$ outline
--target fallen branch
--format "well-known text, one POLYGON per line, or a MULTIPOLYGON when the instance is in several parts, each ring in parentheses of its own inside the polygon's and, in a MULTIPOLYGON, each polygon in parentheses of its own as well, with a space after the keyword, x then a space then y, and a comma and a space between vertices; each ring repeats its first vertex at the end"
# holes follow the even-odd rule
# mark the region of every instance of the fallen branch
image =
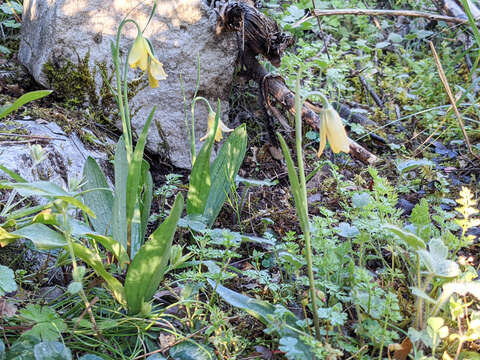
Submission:
POLYGON ((303 18, 293 25, 294 28, 307 21, 316 17, 340 15, 353 15, 376 16, 396 16, 417 17, 435 21, 443 21, 458 24, 468 24, 468 19, 423 12, 408 10, 393 10, 371 9, 353 9, 331 9, 327 10, 313 9, 312 11, 313 15, 303 18))
MULTIPOLYGON (((281 61, 281 57, 286 48, 292 44, 293 40, 291 36, 281 31, 276 22, 269 18, 247 3, 242 1, 227 1, 217 12, 217 35, 223 31, 236 32, 239 45, 239 52, 243 73, 259 84, 262 102, 265 107, 275 114, 274 107, 271 103, 271 98, 286 111, 295 114, 295 95, 287 87, 282 77, 269 74, 256 58, 259 53, 269 60, 273 65, 278 67, 281 61)), ((353 140, 349 139, 351 156, 367 164, 373 164, 377 162, 378 158, 353 140)), ((311 106, 304 104, 302 110, 302 120, 318 131, 320 122, 318 115, 313 111, 311 106)))

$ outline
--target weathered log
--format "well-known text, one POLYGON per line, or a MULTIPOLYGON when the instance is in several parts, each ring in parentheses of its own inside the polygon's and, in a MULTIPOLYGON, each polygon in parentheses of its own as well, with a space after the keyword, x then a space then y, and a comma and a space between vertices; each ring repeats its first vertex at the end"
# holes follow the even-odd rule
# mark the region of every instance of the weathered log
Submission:
MULTIPOLYGON (((468 18, 462 5, 460 1, 450 0, 433 0, 434 3, 439 11, 443 13, 460 19, 464 19, 467 24, 468 22, 468 18)), ((480 15, 480 10, 471 0, 467 0, 470 10, 474 18, 478 19, 480 15)))
MULTIPOLYGON (((242 65, 245 69, 244 73, 259 84, 262 96, 262 101, 267 107, 274 108, 270 104, 270 97, 286 111, 295 114, 295 94, 289 90, 282 77, 269 74, 256 58, 257 54, 261 54, 275 66, 279 66, 283 52, 293 41, 290 35, 283 33, 275 22, 253 7, 242 1, 226 2, 218 13, 217 30, 222 31, 234 31, 241 36, 242 41, 240 51, 242 65)), ((368 164, 373 164, 377 162, 378 158, 353 140, 350 139, 350 156, 368 164)), ((311 107, 304 104, 302 110, 302 121, 308 124, 315 129, 319 130, 320 119, 311 107)))
POLYGON ((255 54, 261 54, 275 66, 278 67, 281 61, 281 57, 287 47, 291 46, 294 41, 292 36, 286 33, 282 32, 277 23, 246 2, 240 1, 229 2, 224 4, 218 12, 217 23, 217 35, 224 31, 238 32, 241 54, 248 52, 255 54))

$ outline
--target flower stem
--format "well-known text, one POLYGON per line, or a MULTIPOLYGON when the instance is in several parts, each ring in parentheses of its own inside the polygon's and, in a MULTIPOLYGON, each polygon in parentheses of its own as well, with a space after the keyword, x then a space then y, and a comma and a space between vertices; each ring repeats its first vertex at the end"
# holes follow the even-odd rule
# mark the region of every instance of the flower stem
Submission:
POLYGON ((308 208, 306 186, 303 157, 302 144, 302 126, 301 111, 303 103, 300 97, 300 78, 302 70, 300 68, 296 81, 295 108, 296 147, 301 199, 299 206, 304 208, 299 210, 299 215, 304 235, 308 277, 309 279, 313 317, 316 337, 320 342, 320 329, 317 308, 315 282, 313 272, 312 250, 311 245, 310 227, 308 217, 308 208))

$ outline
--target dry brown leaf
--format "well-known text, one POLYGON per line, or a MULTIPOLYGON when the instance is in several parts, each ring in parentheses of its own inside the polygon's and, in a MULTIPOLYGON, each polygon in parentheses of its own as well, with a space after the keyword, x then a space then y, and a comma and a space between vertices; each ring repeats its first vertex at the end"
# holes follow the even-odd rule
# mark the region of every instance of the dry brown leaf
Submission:
POLYGON ((162 349, 165 348, 173 346, 175 343, 176 338, 175 335, 167 333, 162 333, 159 335, 159 339, 160 345, 162 349))
POLYGON ((279 147, 271 146, 269 147, 269 151, 271 155, 274 159, 279 161, 283 160, 283 154, 279 147))
POLYGON ((391 351, 394 351, 393 355, 393 359, 396 360, 406 360, 413 346, 413 345, 409 338, 407 336, 402 342, 401 344, 390 344, 388 347, 388 358, 391 359, 390 354, 391 351))
POLYGON ((8 318, 13 316, 16 314, 17 308, 16 306, 10 303, 5 299, 4 298, 0 298, 0 318, 8 318))

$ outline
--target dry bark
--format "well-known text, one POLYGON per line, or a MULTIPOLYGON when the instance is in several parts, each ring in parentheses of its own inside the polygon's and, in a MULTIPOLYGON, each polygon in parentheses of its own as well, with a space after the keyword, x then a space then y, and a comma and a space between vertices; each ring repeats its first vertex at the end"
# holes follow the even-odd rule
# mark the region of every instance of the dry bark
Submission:
MULTIPOLYGON (((285 110, 289 112, 293 115, 295 114, 295 94, 289 90, 284 81, 280 76, 274 76, 268 73, 255 57, 248 56, 246 66, 251 78, 261 85, 263 92, 266 96, 270 96, 285 110)), ((374 164, 379 161, 376 156, 349 137, 350 147, 350 155, 354 158, 359 160, 367 164, 374 164)), ((305 103, 302 108, 302 121, 319 131, 320 118, 308 103, 305 103)))
POLYGON ((223 31, 232 31, 237 32, 241 53, 260 54, 270 61, 277 68, 280 64, 282 55, 287 48, 293 44, 293 38, 288 34, 282 32, 277 23, 246 2, 240 1, 231 2, 229 1, 222 6, 218 12, 217 25, 217 35, 223 31))

